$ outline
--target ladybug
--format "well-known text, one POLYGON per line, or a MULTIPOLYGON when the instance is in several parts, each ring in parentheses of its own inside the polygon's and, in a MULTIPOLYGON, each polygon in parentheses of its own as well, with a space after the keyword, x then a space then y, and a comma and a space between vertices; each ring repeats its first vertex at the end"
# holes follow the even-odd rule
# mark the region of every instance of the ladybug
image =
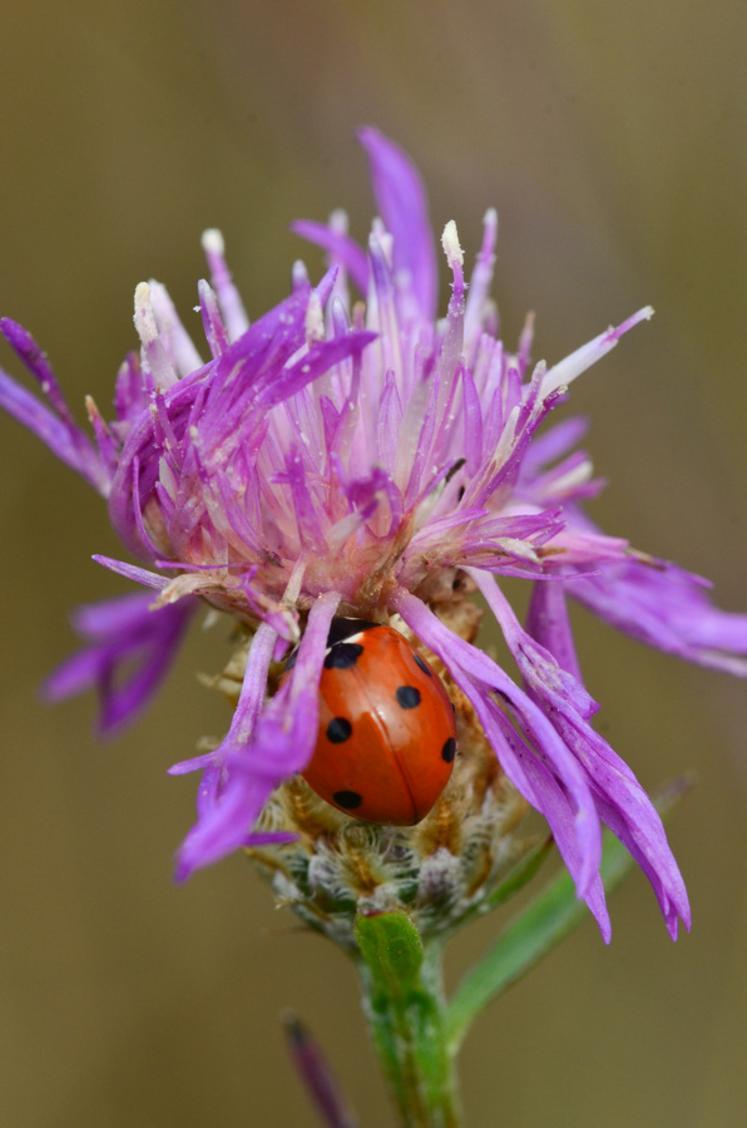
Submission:
POLYGON ((396 825, 415 825, 429 813, 450 778, 456 751, 454 710, 439 676, 399 632, 388 626, 362 620, 337 618, 332 622, 320 685, 320 716, 316 748, 302 776, 317 794, 337 808, 361 820, 396 825))

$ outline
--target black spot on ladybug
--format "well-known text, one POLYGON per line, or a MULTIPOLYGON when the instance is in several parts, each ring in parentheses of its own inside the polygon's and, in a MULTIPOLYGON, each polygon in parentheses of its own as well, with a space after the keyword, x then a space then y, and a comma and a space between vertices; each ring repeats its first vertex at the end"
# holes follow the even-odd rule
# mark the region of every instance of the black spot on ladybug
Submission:
POLYGON ((347 740, 350 736, 352 732, 352 725, 345 717, 335 717, 329 722, 326 732, 327 738, 334 743, 341 743, 347 740))
POLYGON ((428 677, 432 677, 432 672, 427 664, 421 656, 415 653, 414 658, 415 662, 418 666, 428 677))
POLYGON ((331 647, 343 641, 351 636, 359 633, 365 630, 374 628, 381 625, 368 620, 345 618, 338 617, 333 620, 328 634, 327 645, 331 647))
POLYGON ((327 654, 324 661, 324 667, 328 669, 347 669, 353 667, 364 650, 363 645, 352 643, 341 643, 334 644, 327 654))
POLYGON ((452 762, 456 753, 456 744, 455 739, 450 737, 445 743, 442 749, 441 754, 443 760, 448 763, 452 762))
POLYGON ((352 810, 358 808, 362 802, 362 796, 357 792, 350 790, 341 790, 333 793, 332 797, 334 802, 341 807, 348 810, 352 810))
POLYGON ((396 697, 399 704, 402 708, 409 709, 415 708, 420 704, 421 698, 420 690, 413 686, 405 685, 397 688, 396 693, 396 697))

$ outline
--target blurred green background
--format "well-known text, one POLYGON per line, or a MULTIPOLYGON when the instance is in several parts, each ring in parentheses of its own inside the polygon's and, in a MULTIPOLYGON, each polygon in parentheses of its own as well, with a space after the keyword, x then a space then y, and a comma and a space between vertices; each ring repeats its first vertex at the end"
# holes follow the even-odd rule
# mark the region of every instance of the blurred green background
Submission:
MULTIPOLYGON (((607 529, 716 579, 722 605, 745 608, 747 382, 741 369, 745 309, 743 3, 437 2, 352 4, 75 2, 64 5, 4 0, 0 50, 2 311, 23 320, 47 349, 74 405, 89 391, 104 405, 119 359, 133 345, 132 292, 143 276, 164 280, 188 321, 202 264, 198 238, 204 226, 219 225, 252 316, 286 293, 291 262, 302 250, 287 222, 345 204, 360 235, 373 212, 354 127, 374 122, 411 150, 428 180, 435 225, 454 217, 471 258, 485 207, 494 202, 502 215, 497 290, 507 338, 515 339, 527 308, 538 310, 538 355, 554 360, 648 301, 658 314, 574 388, 574 405, 595 419, 589 447, 611 486, 594 510, 607 529)), ((194 671, 217 669, 226 653, 225 638, 194 632, 167 687, 142 723, 103 748, 93 737, 91 698, 49 710, 38 703, 36 685, 74 643, 65 618, 73 604, 126 590, 88 560, 92 551, 119 552, 99 499, 19 428, 3 418, 3 611, 1 764, 0 1117, 15 1128, 180 1128, 315 1124, 286 1059, 277 1014, 291 1003, 325 1044, 366 1126, 390 1124, 390 1114, 360 1016, 352 970, 332 946, 302 934, 242 858, 234 858, 178 889, 171 882, 172 852, 193 817, 193 782, 167 780, 164 768, 228 722, 222 704, 195 683, 194 671)), ((606 950, 590 922, 479 1022, 463 1056, 465 1103, 472 1128, 741 1125, 745 1106, 744 685, 647 651, 579 613, 579 645, 590 688, 603 702, 603 730, 649 786, 691 767, 701 778, 670 829, 694 901, 694 933, 673 947, 644 880, 637 874, 613 901, 614 941, 606 950)), ((454 943, 449 968, 454 977, 486 943, 498 922, 490 919, 454 943)), ((19 372, 6 349, 1 363, 19 372)))

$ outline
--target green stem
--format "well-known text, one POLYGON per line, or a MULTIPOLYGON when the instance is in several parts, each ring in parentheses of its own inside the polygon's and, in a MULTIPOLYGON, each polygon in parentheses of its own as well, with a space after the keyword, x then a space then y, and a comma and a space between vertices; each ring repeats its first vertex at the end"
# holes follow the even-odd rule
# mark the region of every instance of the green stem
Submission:
MULTIPOLYGON (((424 941, 406 911, 395 911, 358 915, 355 928, 359 967, 363 983, 364 1010, 404 1128, 458 1128, 460 1122, 454 1061, 471 1023, 489 1002, 518 980, 589 914, 586 906, 579 900, 571 877, 565 871, 551 881, 521 913, 504 928, 487 954, 463 978, 449 1004, 445 1002, 442 974, 442 941, 424 941)), ((502 903, 530 879, 550 849, 547 841, 529 852, 490 897, 490 907, 502 903)), ((601 875, 607 893, 613 890, 635 863, 623 845, 605 831, 601 875)), ((690 785, 689 779, 676 780, 654 801, 659 811, 666 814, 690 785)))
POLYGON ((421 949, 419 966, 414 974, 396 980, 383 974, 375 956, 366 951, 359 965, 363 984, 364 1011, 369 1022, 372 1038, 386 1076, 404 1128, 458 1128, 460 1123, 453 1056, 447 1050, 444 1018, 445 1010, 442 975, 442 945, 431 941, 421 949))

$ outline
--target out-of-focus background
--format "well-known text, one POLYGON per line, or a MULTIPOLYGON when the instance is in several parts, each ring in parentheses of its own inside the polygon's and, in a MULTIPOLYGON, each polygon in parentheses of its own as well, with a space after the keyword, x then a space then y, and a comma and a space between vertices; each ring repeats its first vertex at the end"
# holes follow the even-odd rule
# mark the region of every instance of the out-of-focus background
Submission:
MULTIPOLYGON (((202 264, 198 237, 206 225, 224 229, 234 271, 253 316, 284 295, 300 243, 288 233, 289 220, 346 205, 361 236, 373 211, 354 127, 372 121, 412 151, 428 181, 435 227, 454 217, 471 258, 485 207, 496 203, 502 216, 497 291, 506 337, 515 340, 528 307, 538 310, 538 355, 554 360, 648 301, 658 315, 574 387, 574 406, 594 417, 590 448, 611 486, 594 510, 607 529, 715 579, 722 605, 745 608, 747 383, 742 369, 744 309, 744 5, 551 0, 345 4, 106 0, 58 4, 5 0, 0 48, 2 311, 22 320, 45 346, 74 405, 89 391, 105 405, 120 358, 133 345, 132 292, 139 279, 154 276, 166 282, 188 321, 202 264)), ((277 1015, 292 1003, 324 1042, 366 1126, 390 1124, 390 1114, 359 1013, 353 970, 331 945, 302 933, 243 858, 234 858, 178 889, 171 882, 172 852, 193 817, 193 782, 168 780, 164 769, 228 723, 222 704, 196 684, 195 670, 216 670, 227 653, 226 638, 194 632, 161 697, 141 723, 102 748, 92 734, 93 699, 45 709, 36 698, 38 681, 74 646, 65 616, 74 604, 122 592, 126 585, 89 562, 91 552, 118 553, 101 501, 14 423, 2 419, 2 730, 0 842, 0 1103, 3 1123, 19 1128, 182 1128, 315 1124, 286 1058, 277 1015)), ((642 649, 579 613, 579 650, 607 735, 650 787, 687 768, 700 778, 670 828, 694 904, 694 934, 671 945, 645 881, 637 874, 613 900, 614 941, 607 950, 590 922, 478 1022, 463 1058, 465 1102, 470 1125, 577 1128, 725 1126, 743 1123, 746 942, 744 886, 745 685, 642 649)), ((451 978, 486 945, 498 922, 491 918, 453 943, 451 978)), ((19 373, 8 349, 0 363, 19 373)))

